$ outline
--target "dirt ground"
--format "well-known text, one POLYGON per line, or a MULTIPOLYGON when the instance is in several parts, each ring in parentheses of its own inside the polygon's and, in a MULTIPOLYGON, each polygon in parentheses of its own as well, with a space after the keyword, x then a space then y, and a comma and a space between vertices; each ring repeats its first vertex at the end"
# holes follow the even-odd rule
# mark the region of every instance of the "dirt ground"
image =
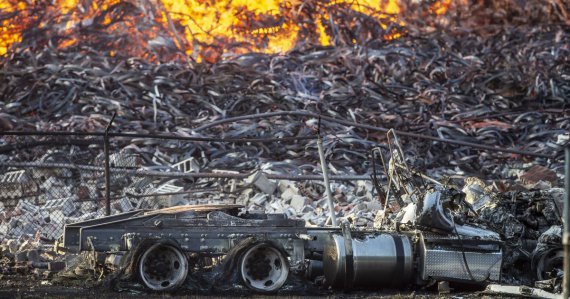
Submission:
MULTIPOLYGON (((28 299, 37 298, 94 298, 101 299, 122 298, 129 299, 142 297, 151 299, 166 298, 241 298, 245 297, 254 298, 264 298, 268 297, 267 295, 229 294, 202 294, 198 295, 183 291, 172 294, 149 293, 131 290, 120 292, 112 290, 110 287, 96 284, 92 281, 87 280, 57 281, 36 279, 33 275, 6 275, 0 277, 0 299, 9 298, 24 298, 28 299)), ((453 292, 450 294, 440 295, 435 291, 421 291, 406 290, 404 291, 385 291, 381 292, 371 291, 337 292, 332 293, 320 296, 309 296, 293 294, 289 295, 272 295, 271 298, 337 298, 341 299, 358 298, 500 298, 502 297, 488 295, 478 290, 472 290, 468 292, 453 292)))

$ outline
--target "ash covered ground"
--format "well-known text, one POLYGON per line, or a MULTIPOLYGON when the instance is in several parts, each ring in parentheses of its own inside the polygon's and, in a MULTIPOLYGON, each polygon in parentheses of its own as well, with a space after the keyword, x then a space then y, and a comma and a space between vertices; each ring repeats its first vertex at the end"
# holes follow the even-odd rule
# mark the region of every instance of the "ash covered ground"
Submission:
MULTIPOLYGON (((412 3, 405 19, 405 34, 394 40, 365 38, 352 45, 350 31, 373 32, 375 27, 364 21, 340 30, 336 46, 324 47, 301 43, 291 52, 272 55, 251 53, 205 64, 182 58, 178 50, 164 46, 150 49, 147 56, 112 55, 94 41, 62 50, 27 39, 0 60, 0 128, 4 131, 46 131, 103 132, 114 112, 113 132, 163 133, 181 136, 228 138, 262 138, 315 136, 319 114, 328 166, 334 176, 368 176, 372 173, 369 151, 375 146, 385 147, 386 137, 381 127, 445 139, 538 153, 541 157, 477 149, 469 146, 402 136, 400 141, 411 166, 417 171, 463 189, 471 203, 481 202, 478 223, 497 232, 514 248, 523 244, 536 249, 536 243, 559 244, 557 232, 544 233, 560 224, 559 216, 563 173, 563 148, 569 141, 570 57, 570 6, 562 1, 476 1, 463 5, 453 5, 445 16, 435 17, 414 12, 412 3), (264 117, 250 117, 230 122, 235 117, 270 113, 264 117)), ((109 289, 96 278, 86 284, 62 280, 44 264, 37 270, 31 263, 56 263, 63 260, 50 249, 64 223, 103 216, 101 170, 95 170, 84 180, 72 172, 58 172, 54 181, 41 172, 28 173, 37 184, 42 196, 40 203, 25 197, 14 206, 5 205, 1 212, 2 255, 2 282, 11 296, 35 285, 32 297, 45 291, 52 296, 81 296, 109 289), (66 200, 44 213, 47 200, 66 200), (78 284, 68 292, 60 287, 78 284), (50 216, 58 221, 45 223, 50 216)), ((113 214, 137 208, 154 208, 180 202, 189 204, 230 203, 245 204, 248 209, 282 213, 307 220, 309 225, 322 226, 327 222, 324 186, 318 181, 294 182, 286 180, 270 184, 274 192, 266 192, 247 181, 223 181, 211 179, 171 180, 158 177, 142 182, 141 176, 113 176, 113 214), (165 185, 188 194, 177 199, 140 197, 165 185)), ((250 174, 261 169, 265 174, 321 175, 316 141, 257 144, 167 141, 154 139, 119 139, 112 140, 112 153, 118 167, 151 170, 170 169, 172 165, 190 159, 194 169, 201 172, 228 171, 250 174)), ((102 144, 88 144, 89 138, 16 137, 4 135, 0 147, 3 174, 17 170, 11 163, 35 162, 102 166, 102 144)), ((377 192, 370 181, 333 181, 333 191, 339 217, 350 219, 355 227, 373 227, 380 205, 377 192)), ((521 265, 516 262, 529 252, 512 251, 509 258, 515 272, 506 272, 505 283, 532 285, 530 255, 521 265)), ((108 33, 104 40, 114 40, 108 33)))

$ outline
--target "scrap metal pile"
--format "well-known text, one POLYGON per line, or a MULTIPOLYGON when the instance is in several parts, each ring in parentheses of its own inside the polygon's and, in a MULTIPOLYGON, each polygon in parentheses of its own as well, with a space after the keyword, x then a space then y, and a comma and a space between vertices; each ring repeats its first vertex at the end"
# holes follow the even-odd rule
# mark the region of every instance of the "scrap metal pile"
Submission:
MULTIPOLYGON (((531 181, 530 191, 524 190, 501 192, 494 191, 492 186, 487 186, 483 180, 473 177, 466 178, 461 188, 448 181, 442 183, 409 168, 408 164, 413 158, 405 158, 400 146, 394 148, 391 158, 384 170, 390 178, 386 188, 386 195, 380 197, 386 201, 385 208, 377 214, 374 225, 381 229, 398 231, 414 228, 446 234, 467 234, 461 226, 467 225, 492 231, 498 234, 503 244, 501 282, 516 285, 533 285, 549 291, 561 292, 562 264, 562 208, 564 204, 565 189, 561 188, 536 189, 537 181, 531 181)), ((542 167, 535 167, 522 177, 547 178, 548 176, 542 167)), ((485 232, 471 232, 481 238, 485 238, 485 232)))
MULTIPOLYGON (((78 47, 60 50, 49 46, 37 47, 25 40, 2 60, 0 92, 3 130, 69 131, 103 131, 114 111, 118 113, 113 129, 122 132, 168 132, 182 136, 255 137, 307 136, 313 134, 316 122, 313 118, 282 115, 263 119, 246 119, 239 122, 210 124, 230 117, 277 111, 302 111, 348 120, 350 124, 323 121, 322 131, 326 136, 326 148, 331 165, 340 173, 366 173, 370 167, 363 152, 384 140, 383 135, 359 125, 367 125, 398 129, 425 135, 502 147, 513 147, 553 157, 552 161, 538 159, 539 164, 551 163, 554 170, 560 168, 561 149, 568 137, 568 116, 565 107, 570 91, 568 83, 568 5, 554 1, 549 7, 533 1, 521 6, 509 1, 492 1, 488 4, 459 5, 442 19, 422 18, 409 11, 405 35, 398 39, 324 48, 301 48, 282 55, 246 54, 212 64, 174 61, 147 61, 138 57, 111 56, 101 50, 78 47)), ((128 145, 128 149, 153 157, 165 152, 173 164, 191 155, 210 169, 224 167, 237 171, 252 170, 268 161, 275 171, 299 171, 300 166, 317 161, 314 143, 231 148, 215 143, 186 143, 138 140, 128 145), (276 165, 275 161, 287 161, 286 166, 276 165)), ((521 160, 511 154, 483 153, 466 146, 459 146, 405 139, 405 147, 410 154, 423 157, 416 162, 421 171, 474 175, 491 179, 513 178, 512 168, 521 160)), ((14 149, 12 145, 0 150, 14 149)))
MULTIPOLYGON (((501 282, 537 286, 552 292, 559 291, 560 239, 563 149, 570 138, 570 5, 563 1, 501 1, 454 2, 445 15, 430 15, 418 1, 400 1, 407 10, 396 29, 400 37, 391 39, 377 38, 393 31, 376 32, 378 25, 366 17, 334 20, 339 31, 334 46, 317 46, 301 42, 290 52, 278 54, 251 53, 198 61, 186 58, 169 27, 156 31, 151 43, 137 44, 124 53, 126 31, 100 33, 106 14, 115 25, 127 24, 136 14, 153 15, 155 8, 129 1, 106 10, 74 28, 74 37, 81 41, 65 48, 57 47, 66 38, 47 35, 39 39, 45 28, 28 28, 21 41, 0 59, 0 131, 32 131, 103 132, 114 113, 118 114, 110 130, 125 133, 166 133, 182 137, 247 138, 314 137, 320 122, 328 167, 334 176, 364 176, 366 180, 331 182, 337 215, 357 228, 392 230, 422 226, 420 217, 428 198, 438 198, 445 207, 442 230, 451 229, 448 222, 473 225, 496 232, 505 244, 501 282), (378 172, 378 181, 369 180, 378 157, 371 154, 374 148, 389 149, 384 127, 435 138, 459 141, 464 145, 399 136, 405 171, 395 165, 378 172), (472 148, 469 143, 538 153, 537 157, 472 148), (410 190, 403 181, 396 184, 391 175, 397 172, 415 183, 410 190), (437 181, 417 187, 419 172, 437 181)), ((330 221, 326 208, 325 185, 319 181, 271 180, 271 175, 322 175, 316 140, 266 143, 191 142, 141 138, 114 138, 112 142, 112 164, 115 169, 180 173, 246 174, 247 179, 185 178, 127 172, 111 174, 112 214, 187 204, 242 204, 251 212, 284 213, 289 217, 303 219, 308 226, 323 227, 330 221), (151 196, 164 193, 176 195, 151 196)), ((45 274, 61 270, 62 257, 48 247, 62 234, 64 224, 101 217, 104 183, 102 145, 89 137, 22 137, 2 135, 0 139, 0 236, 2 240, 0 270, 4 274, 16 273, 16 268, 45 268, 45 274), (27 163, 89 166, 78 170, 15 167, 27 163)), ((153 17, 140 18, 140 31, 156 28, 153 17)), ((0 22, 19 17, 0 8, 0 22)), ((329 5, 335 14, 347 13, 343 6, 329 5)))

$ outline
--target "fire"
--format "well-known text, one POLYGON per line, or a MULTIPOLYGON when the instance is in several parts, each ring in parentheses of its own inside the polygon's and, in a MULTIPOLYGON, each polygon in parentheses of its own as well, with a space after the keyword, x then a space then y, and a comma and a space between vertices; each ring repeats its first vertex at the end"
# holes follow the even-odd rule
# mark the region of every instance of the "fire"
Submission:
MULTIPOLYGON (((165 9, 162 13, 162 23, 168 23, 168 16, 184 28, 184 35, 187 41, 191 41, 195 44, 208 45, 218 44, 220 42, 227 45, 236 44, 242 44, 255 41, 256 45, 252 50, 268 53, 284 52, 294 47, 299 28, 296 24, 285 22, 283 16, 289 13, 288 8, 283 1, 271 0, 253 1, 245 0, 223 1, 201 0, 188 0, 184 1, 170 0, 162 0, 165 9)), ((186 48, 186 54, 192 55, 196 49, 192 46, 186 48)), ((232 52, 243 52, 245 49, 237 49, 232 52)))
MULTIPOLYGON (((159 56, 167 50, 174 49, 197 60, 215 61, 225 56, 251 52, 274 53, 286 52, 301 44, 319 44, 323 46, 358 43, 365 39, 377 39, 392 40, 400 37, 402 33, 398 28, 405 27, 405 23, 398 18, 402 11, 398 0, 332 0, 328 1, 306 0, 156 0, 141 1, 121 0, 54 0, 50 1, 36 0, 3 0, 0 4, 0 57, 15 50, 20 43, 40 49, 48 45, 63 49, 74 47, 104 49, 111 56, 159 56), (366 28, 379 28, 357 37, 350 32, 357 22, 368 22, 366 28)), ((430 10, 433 14, 442 15, 448 10, 452 0, 435 1, 430 10)))
MULTIPOLYGON (((14 43, 20 42, 23 39, 20 33, 22 29, 17 23, 9 22, 12 20, 8 18, 0 18, 0 55, 4 55, 8 50, 10 46, 14 43)), ((14 5, 10 3, 6 3, 0 2, 0 12, 9 16, 18 14, 21 11, 25 11, 26 4, 22 2, 17 3, 14 5)))
POLYGON ((431 9, 436 15, 441 15, 445 14, 451 5, 451 0, 444 0, 436 2, 435 2, 431 9))

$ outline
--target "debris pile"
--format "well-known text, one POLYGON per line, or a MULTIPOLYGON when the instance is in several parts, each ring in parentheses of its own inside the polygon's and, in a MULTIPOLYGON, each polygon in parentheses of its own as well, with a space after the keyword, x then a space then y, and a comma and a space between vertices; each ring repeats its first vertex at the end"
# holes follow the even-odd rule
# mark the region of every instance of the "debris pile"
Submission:
MULTIPOLYGON (((430 21, 410 10, 410 19, 406 21, 408 33, 392 41, 370 41, 361 44, 319 48, 302 48, 283 55, 246 54, 212 64, 172 61, 160 64, 135 57, 112 56, 106 51, 78 47, 62 51, 49 47, 22 46, 22 50, 0 58, 0 105, 2 130, 17 130, 103 132, 113 113, 118 112, 112 130, 124 132, 168 132, 181 136, 252 137, 312 136, 317 118, 283 114, 265 118, 243 119, 238 122, 223 122, 228 118, 268 112, 293 112, 304 111, 349 121, 345 123, 323 121, 322 128, 325 138, 325 150, 332 166, 340 172, 366 173, 368 166, 364 152, 384 140, 382 134, 363 126, 378 126, 432 136, 506 148, 513 147, 551 156, 556 165, 560 159, 560 150, 568 139, 569 121, 565 104, 570 96, 568 63, 570 38, 565 21, 558 12, 568 12, 567 4, 559 4, 539 17, 534 12, 543 4, 540 0, 518 5, 512 1, 491 1, 487 6, 457 7, 449 12, 442 24, 422 23, 430 21), (520 17, 514 19, 493 17, 497 10, 520 17)), ((290 169, 317 161, 316 152, 304 150, 316 147, 314 143, 231 147, 207 143, 196 144, 157 140, 118 144, 152 156, 168 155, 176 163, 192 156, 211 169, 231 165, 230 170, 239 171, 261 168, 267 161, 291 164, 290 169)), ((485 154, 469 147, 407 139, 404 144, 409 153, 419 157, 417 165, 421 171, 446 171, 495 179, 504 178, 518 157, 511 154, 485 154)), ((5 153, 10 145, 0 147, 0 153, 5 153)), ((537 163, 549 163, 547 159, 539 158, 537 163)))
MULTIPOLYGON (((378 228, 397 231, 407 228, 418 228, 440 233, 461 234, 469 234, 464 225, 494 231, 503 243, 503 254, 501 283, 512 285, 521 285, 534 287, 548 292, 560 293, 563 273, 562 228, 562 213, 565 190, 561 188, 552 188, 550 184, 561 185, 561 179, 547 168, 540 166, 530 167, 513 186, 511 190, 503 192, 496 190, 497 185, 488 185, 483 179, 472 177, 466 178, 462 189, 449 182, 442 183, 408 168, 399 144, 397 150, 392 152, 388 165, 383 169, 389 169, 386 199, 386 207, 377 214, 374 225, 378 228)), ((475 229, 470 229, 475 236, 486 238, 475 229)), ((499 286, 493 286, 493 291, 502 290, 499 286)))
POLYGON ((505 283, 530 285, 536 280, 544 280, 558 278, 557 283, 561 283, 559 273, 550 271, 561 271, 562 260, 555 261, 549 260, 544 260, 543 255, 553 249, 562 254, 561 237, 548 237, 561 232, 564 189, 558 188, 527 191, 513 191, 502 193, 486 194, 482 196, 490 199, 479 207, 473 206, 477 217, 474 221, 479 225, 492 230, 500 234, 502 239, 505 243, 505 247, 503 271, 505 283), (549 264, 549 270, 543 269, 546 264, 549 264))
POLYGON ((0 275, 9 275, 22 274, 27 275, 32 274, 39 279, 50 279, 57 273, 63 270, 66 266, 65 257, 55 251, 53 242, 46 242, 42 240, 32 238, 28 235, 22 235, 19 239, 4 238, 0 244, 0 253, 2 257, 0 260, 0 275))
MULTIPOLYGON (((559 1, 537 10, 542 1, 512 1, 502 0, 455 7, 438 22, 413 15, 406 22, 407 32, 395 40, 368 40, 360 44, 340 43, 332 48, 303 45, 286 54, 272 55, 252 53, 210 63, 181 60, 143 59, 94 47, 78 46, 61 51, 52 47, 24 44, 0 59, 0 130, 103 132, 113 113, 118 113, 111 131, 145 133, 167 132, 182 137, 266 138, 314 136, 317 131, 322 132, 328 169, 335 175, 375 175, 368 152, 378 144, 386 151, 388 139, 375 128, 391 128, 437 138, 537 152, 544 157, 531 158, 503 152, 484 152, 472 148, 416 138, 402 139, 399 162, 409 170, 397 179, 392 175, 401 165, 389 164, 377 180, 332 181, 332 189, 338 217, 348 219, 354 227, 395 229, 400 225, 415 225, 416 213, 429 212, 430 202, 444 201, 449 218, 442 218, 441 229, 449 228, 449 223, 472 223, 495 231, 506 244, 504 282, 531 285, 537 276, 536 287, 558 292, 560 229, 562 150, 569 140, 570 40, 567 3, 559 1), (437 181, 437 188, 416 188, 418 172, 437 181), (317 115, 332 118, 319 124, 317 115)), ((189 204, 228 203, 245 205, 249 210, 284 214, 304 219, 309 225, 322 226, 329 224, 324 183, 315 180, 297 181, 268 179, 270 174, 321 175, 316 142, 232 143, 116 138, 111 142, 111 213, 189 204), (202 172, 249 175, 245 180, 169 176, 173 174, 202 172)), ((21 265, 56 271, 59 262, 46 247, 59 237, 63 224, 101 217, 104 213, 104 177, 102 143, 82 136, 57 141, 45 136, 21 138, 1 135, 0 140, 0 224, 1 252, 0 271, 6 275, 21 265), (18 167, 16 163, 48 164, 52 167, 18 167)), ((165 54, 165 58, 180 57, 178 52, 165 54)))

